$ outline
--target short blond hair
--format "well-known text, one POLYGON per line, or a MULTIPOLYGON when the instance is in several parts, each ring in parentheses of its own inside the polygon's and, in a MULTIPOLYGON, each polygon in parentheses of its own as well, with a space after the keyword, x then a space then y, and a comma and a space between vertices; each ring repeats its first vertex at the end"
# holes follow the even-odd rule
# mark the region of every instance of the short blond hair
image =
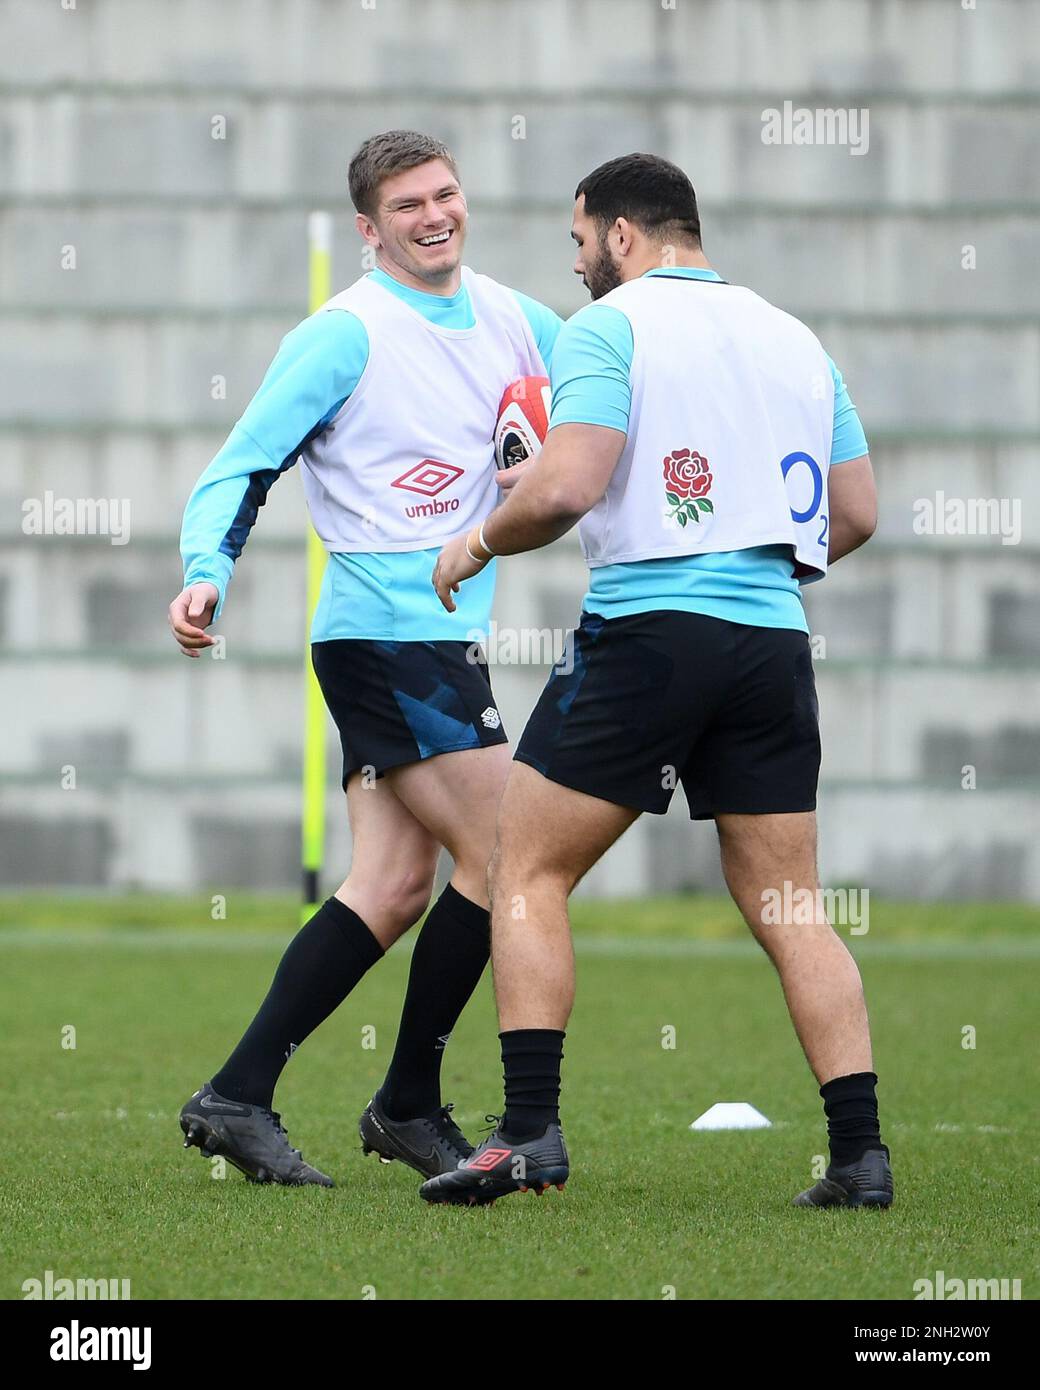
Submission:
POLYGON ((379 187, 388 178, 436 159, 442 160, 457 179, 458 170, 454 157, 444 144, 435 138, 418 132, 406 130, 391 130, 371 137, 364 141, 350 162, 348 176, 349 194, 357 212, 371 217, 377 209, 379 187))

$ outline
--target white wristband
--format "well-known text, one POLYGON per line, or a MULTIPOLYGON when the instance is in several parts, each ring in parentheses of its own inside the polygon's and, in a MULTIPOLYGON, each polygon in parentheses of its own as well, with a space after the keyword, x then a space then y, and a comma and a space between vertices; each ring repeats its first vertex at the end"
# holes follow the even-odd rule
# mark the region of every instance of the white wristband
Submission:
POLYGON ((481 546, 491 557, 495 557, 496 554, 486 542, 484 535, 484 523, 481 523, 478 533, 478 539, 481 546))
POLYGON ((472 562, 479 564, 484 564, 488 562, 479 560, 478 557, 473 554, 468 545, 468 534, 465 541, 465 550, 472 562))

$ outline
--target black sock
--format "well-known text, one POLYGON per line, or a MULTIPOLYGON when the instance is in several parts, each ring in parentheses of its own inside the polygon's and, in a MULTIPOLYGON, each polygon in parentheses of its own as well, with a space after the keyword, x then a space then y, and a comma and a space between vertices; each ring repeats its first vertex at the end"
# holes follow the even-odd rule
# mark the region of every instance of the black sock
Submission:
POLYGON ((283 955, 266 998, 237 1047, 211 1082, 215 1091, 228 1099, 270 1107, 276 1083, 288 1057, 342 1002, 374 963, 385 953, 359 915, 335 897, 328 899, 292 940, 283 955))
POLYGON ((444 1050, 449 1036, 484 971, 490 952, 489 911, 460 894, 449 882, 430 911, 416 941, 410 967, 409 980, 394 1054, 379 1094, 382 1107, 391 1119, 404 1120, 433 1114, 440 1106, 440 1071, 444 1050))
POLYGON ((549 1029, 523 1029, 500 1033, 505 1085, 505 1110, 499 1131, 512 1142, 521 1142, 542 1136, 549 1124, 559 1122, 560 1073, 565 1035, 564 1031, 549 1029))
POLYGON ((882 1149, 878 1117, 878 1107, 875 1091, 878 1078, 874 1073, 857 1073, 832 1079, 819 1088, 827 1119, 831 1162, 838 1168, 858 1161, 869 1149, 882 1149))

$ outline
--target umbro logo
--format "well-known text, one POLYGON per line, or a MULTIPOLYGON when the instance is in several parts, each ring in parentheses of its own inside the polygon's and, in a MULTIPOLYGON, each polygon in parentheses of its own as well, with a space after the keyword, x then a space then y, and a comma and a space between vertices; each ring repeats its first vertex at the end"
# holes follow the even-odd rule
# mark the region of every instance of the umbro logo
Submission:
POLYGON ((511 1156, 512 1150, 503 1148, 490 1148, 483 1151, 472 1160, 463 1165, 467 1168, 486 1172, 496 1167, 500 1163, 511 1156))
POLYGON ((464 470, 458 466, 431 459, 424 459, 391 482, 390 486, 430 497, 434 496, 450 485, 463 475, 464 470))
POLYGON ((487 707, 480 716, 483 724, 486 728, 493 729, 499 728, 501 724, 501 718, 498 711, 493 707, 487 707))

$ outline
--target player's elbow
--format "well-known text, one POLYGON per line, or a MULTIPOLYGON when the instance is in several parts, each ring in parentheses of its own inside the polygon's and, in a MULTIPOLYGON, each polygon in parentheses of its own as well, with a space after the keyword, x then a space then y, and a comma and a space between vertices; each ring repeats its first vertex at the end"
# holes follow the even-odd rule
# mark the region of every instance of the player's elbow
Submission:
POLYGON ((588 513, 601 498, 604 488, 597 489, 580 477, 568 476, 557 480, 546 499, 547 511, 552 520, 573 525, 588 513))
POLYGON ((864 501, 855 511, 849 520, 850 529, 854 534, 859 545, 866 543, 875 534, 878 519, 876 499, 869 501, 864 501))
POLYGON ((832 471, 832 481, 830 491, 830 508, 832 531, 844 533, 853 547, 861 545, 871 538, 876 530, 878 518, 877 492, 869 457, 865 455, 832 471))
POLYGON ((539 479, 554 520, 573 525, 597 505, 606 493, 626 440, 625 433, 609 427, 566 423, 553 428, 547 438, 545 453, 532 475, 532 480, 539 479))
POLYGON ((584 504, 581 499, 570 495, 566 495, 554 500, 546 519, 558 526, 571 527, 581 520, 589 509, 589 505, 584 504))
POLYGON ((864 504, 856 506, 844 505, 840 508, 831 507, 830 544, 829 553, 833 561, 861 547, 870 539, 876 530, 877 518, 876 509, 864 504))

